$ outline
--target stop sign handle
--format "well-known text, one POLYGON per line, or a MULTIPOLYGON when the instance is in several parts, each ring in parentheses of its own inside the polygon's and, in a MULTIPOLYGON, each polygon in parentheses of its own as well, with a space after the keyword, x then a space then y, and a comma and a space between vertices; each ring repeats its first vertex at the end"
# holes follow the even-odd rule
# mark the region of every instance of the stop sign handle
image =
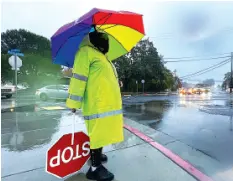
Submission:
POLYGON ((74 139, 75 127, 75 113, 73 113, 73 124, 72 128, 73 128, 71 141, 71 145, 75 144, 74 143, 74 139))

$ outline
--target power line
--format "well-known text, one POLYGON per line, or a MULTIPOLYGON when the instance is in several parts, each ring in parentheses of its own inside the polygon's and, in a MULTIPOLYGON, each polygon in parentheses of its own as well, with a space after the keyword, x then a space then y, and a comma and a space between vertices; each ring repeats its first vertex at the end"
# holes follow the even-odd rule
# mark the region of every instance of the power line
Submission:
POLYGON ((221 57, 214 57, 206 59, 195 59, 181 60, 167 61, 165 60, 164 62, 164 59, 159 60, 158 58, 158 61, 156 60, 152 60, 149 62, 156 62, 160 62, 160 61, 165 64, 167 63, 171 63, 184 62, 200 61, 212 60, 216 59, 229 58, 232 56, 223 56, 221 57))
POLYGON ((197 74, 201 73, 210 69, 212 70, 212 68, 213 68, 222 64, 223 64, 227 62, 228 63, 230 59, 226 59, 228 60, 225 60, 217 64, 211 66, 207 68, 206 68, 194 73, 186 75, 187 76, 183 76, 180 78, 186 78, 197 74))
MULTIPOLYGON (((165 63, 170 62, 168 63, 177 62, 183 62, 196 61, 210 60, 219 59, 224 58, 228 58, 231 56, 224 56, 220 57, 213 57, 206 59, 201 58, 203 59, 188 59, 184 60, 186 59, 182 60, 169 61, 165 61, 165 63)), ((170 59, 172 59, 171 57, 170 59)), ((173 59, 175 59, 174 57, 173 59)))
POLYGON ((194 58, 198 58, 202 57, 204 58, 202 59, 207 59, 203 57, 210 57, 210 56, 213 57, 218 56, 229 55, 230 57, 231 52, 229 52, 227 53, 218 54, 214 55, 210 55, 196 56, 182 57, 175 57, 163 58, 167 60, 171 60, 175 59, 173 60, 178 59, 189 59, 192 58, 190 59, 194 58))
MULTIPOLYGON (((184 79, 191 82, 203 82, 205 80, 195 79, 184 79)), ((223 82, 223 80, 216 80, 214 79, 215 82, 223 82)))
POLYGON ((182 78, 182 80, 188 80, 188 79, 193 77, 202 75, 209 72, 222 66, 230 62, 231 61, 229 61, 225 63, 216 67, 211 69, 212 70, 208 70, 199 74, 197 74, 187 78, 182 78))
MULTIPOLYGON (((197 75, 192 76, 192 77, 197 76, 199 76, 209 72, 222 66, 230 62, 230 61, 226 62, 225 63, 214 68, 210 70, 204 72, 197 75)), ((190 78, 189 76, 188 78, 184 78, 184 80, 186 80, 190 78)))
POLYGON ((189 79, 191 77, 198 76, 213 70, 222 66, 230 62, 230 59, 226 59, 228 60, 225 60, 219 63, 209 67, 201 70, 197 72, 190 74, 187 75, 179 78, 183 79, 189 79))

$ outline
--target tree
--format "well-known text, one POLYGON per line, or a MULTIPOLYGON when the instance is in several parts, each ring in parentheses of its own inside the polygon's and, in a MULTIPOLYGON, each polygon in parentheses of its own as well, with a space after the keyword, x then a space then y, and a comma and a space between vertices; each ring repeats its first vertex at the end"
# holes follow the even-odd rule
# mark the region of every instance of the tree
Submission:
POLYGON ((205 84, 209 86, 214 86, 215 84, 215 80, 213 79, 207 79, 203 81, 203 84, 205 84))
POLYGON ((136 79, 139 84, 139 89, 142 89, 141 80, 143 79, 146 81, 145 86, 145 91, 160 91, 168 88, 172 88, 175 80, 173 76, 171 71, 166 68, 161 60, 162 60, 162 56, 158 54, 157 50, 149 39, 146 39, 141 41, 125 56, 118 58, 115 63, 119 76, 119 78, 123 80, 124 86, 124 91, 136 91, 136 79))
POLYGON ((13 76, 13 71, 12 73, 11 67, 8 62, 8 60, 9 56, 5 54, 1 54, 1 83, 3 83, 3 84, 8 81, 11 80, 12 80, 13 76))
POLYGON ((46 38, 42 36, 38 35, 23 29, 18 29, 20 30, 8 30, 5 32, 1 33, 1 46, 2 52, 0 53, 6 54, 9 49, 17 48, 21 50, 22 52, 27 53, 27 52, 32 53, 39 53, 43 55, 45 49, 46 51, 50 50, 50 41, 46 38))
POLYGON ((7 54, 7 50, 14 48, 20 49, 24 53, 25 57, 19 57, 23 60, 23 65, 18 73, 19 78, 18 79, 19 82, 27 82, 31 86, 39 87, 45 80, 48 81, 48 76, 52 83, 59 75, 61 71, 61 67, 52 63, 51 54, 50 42, 47 38, 22 29, 18 30, 8 30, 5 32, 1 33, 1 45, 2 53, 1 51, 2 65, 2 82, 8 81, 12 81, 13 77, 13 72, 8 64, 8 58, 11 56, 7 54))
MULTIPOLYGON (((231 72, 227 72, 224 77, 224 82, 223 80, 222 87, 223 89, 227 89, 230 85, 231 79, 231 72)), ((232 79, 232 81, 233 81, 233 80, 232 79)))

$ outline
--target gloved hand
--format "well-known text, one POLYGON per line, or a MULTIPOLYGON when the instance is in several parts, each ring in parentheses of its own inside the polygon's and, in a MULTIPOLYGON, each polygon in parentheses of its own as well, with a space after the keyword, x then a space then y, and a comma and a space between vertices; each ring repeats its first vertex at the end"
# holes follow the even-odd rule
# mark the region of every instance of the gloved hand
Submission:
POLYGON ((74 108, 70 110, 73 112, 71 113, 75 113, 76 111, 76 109, 74 108))
POLYGON ((119 81, 119 86, 122 87, 123 87, 123 82, 121 81, 119 81))

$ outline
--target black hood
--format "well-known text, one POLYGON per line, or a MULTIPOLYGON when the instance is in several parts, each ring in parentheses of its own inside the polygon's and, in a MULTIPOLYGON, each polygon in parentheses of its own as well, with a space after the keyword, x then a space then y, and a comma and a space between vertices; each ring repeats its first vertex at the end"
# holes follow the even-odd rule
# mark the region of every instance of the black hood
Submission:
POLYGON ((100 51, 104 54, 106 54, 109 50, 109 39, 107 34, 105 33, 103 33, 95 31, 90 33, 89 34, 90 42, 100 51))

